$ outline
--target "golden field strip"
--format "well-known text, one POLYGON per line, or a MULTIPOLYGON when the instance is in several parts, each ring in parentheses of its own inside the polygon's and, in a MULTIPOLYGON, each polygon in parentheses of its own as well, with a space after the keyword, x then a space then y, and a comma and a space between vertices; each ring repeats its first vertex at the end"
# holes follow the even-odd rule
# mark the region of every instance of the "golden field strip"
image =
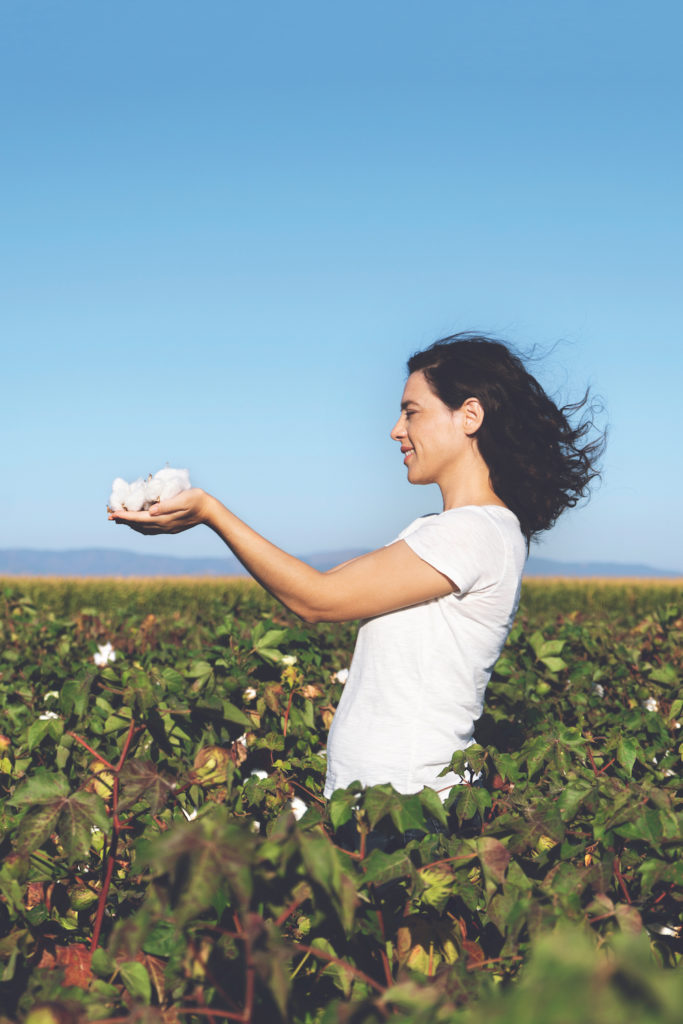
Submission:
MULTIPOLYGON (((88 577, 0 576, 0 588, 17 591, 37 605, 61 615, 70 615, 86 610, 133 614, 182 612, 214 618, 222 612, 238 612, 241 607, 282 614, 282 607, 248 576, 88 577)), ((519 614, 522 618, 539 620, 557 615, 580 614, 590 619, 617 618, 624 623, 668 605, 678 606, 683 615, 683 578, 599 577, 529 577, 524 580, 519 614)))

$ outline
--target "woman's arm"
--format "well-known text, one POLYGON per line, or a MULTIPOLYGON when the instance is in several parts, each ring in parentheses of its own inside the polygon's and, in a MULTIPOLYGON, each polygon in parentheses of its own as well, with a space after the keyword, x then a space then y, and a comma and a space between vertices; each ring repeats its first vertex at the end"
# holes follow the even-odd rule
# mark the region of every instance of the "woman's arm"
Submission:
POLYGON ((243 565, 265 588, 307 622, 336 621, 370 617, 446 595, 457 589, 449 579, 420 558, 402 541, 352 560, 329 573, 320 572, 275 546, 239 519, 215 498, 198 489, 191 489, 153 507, 147 512, 109 514, 111 518, 145 534, 178 533, 203 522, 219 535, 243 565))

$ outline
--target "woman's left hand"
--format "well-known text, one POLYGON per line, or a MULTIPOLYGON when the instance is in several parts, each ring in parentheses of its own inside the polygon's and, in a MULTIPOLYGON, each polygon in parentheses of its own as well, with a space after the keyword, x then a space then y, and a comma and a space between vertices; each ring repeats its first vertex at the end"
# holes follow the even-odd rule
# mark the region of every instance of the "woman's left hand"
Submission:
POLYGON ((173 498, 155 504, 147 511, 132 512, 122 511, 110 512, 108 518, 119 524, 125 524, 137 532, 144 534, 172 534, 179 533, 206 522, 210 495, 198 488, 192 488, 181 492, 173 498))

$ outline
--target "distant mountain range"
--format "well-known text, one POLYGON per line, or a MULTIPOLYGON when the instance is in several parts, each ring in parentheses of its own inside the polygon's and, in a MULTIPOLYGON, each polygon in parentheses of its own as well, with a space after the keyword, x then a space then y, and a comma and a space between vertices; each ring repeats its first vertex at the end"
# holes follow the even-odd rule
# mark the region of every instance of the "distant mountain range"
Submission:
MULTIPOLYGON (((150 577, 157 576, 244 576, 248 575, 235 557, 217 558, 188 558, 140 554, 128 551, 94 548, 61 551, 26 549, 0 549, 0 576, 150 577)), ((657 569, 646 565, 626 563, 596 562, 569 563, 531 556, 528 561, 525 575, 532 577, 552 576, 557 577, 683 577, 683 571, 657 569)), ((321 552, 301 556, 304 561, 322 571, 365 552, 357 549, 321 552)))

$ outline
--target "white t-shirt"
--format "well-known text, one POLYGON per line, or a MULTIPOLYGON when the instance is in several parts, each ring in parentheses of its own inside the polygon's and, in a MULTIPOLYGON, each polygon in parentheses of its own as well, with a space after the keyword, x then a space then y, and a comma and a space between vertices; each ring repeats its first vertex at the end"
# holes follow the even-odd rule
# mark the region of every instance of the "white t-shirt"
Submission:
POLYGON ((486 686, 511 627, 519 599, 526 548, 518 520, 511 511, 498 505, 463 507, 416 519, 399 535, 419 557, 448 577, 458 590, 446 596, 366 620, 361 624, 347 682, 329 732, 325 797, 357 780, 364 786, 390 782, 400 793, 414 793, 426 786, 436 789, 444 800, 451 786, 462 781, 454 772, 438 777, 456 749, 464 749, 473 742, 474 723, 482 713, 486 686))

